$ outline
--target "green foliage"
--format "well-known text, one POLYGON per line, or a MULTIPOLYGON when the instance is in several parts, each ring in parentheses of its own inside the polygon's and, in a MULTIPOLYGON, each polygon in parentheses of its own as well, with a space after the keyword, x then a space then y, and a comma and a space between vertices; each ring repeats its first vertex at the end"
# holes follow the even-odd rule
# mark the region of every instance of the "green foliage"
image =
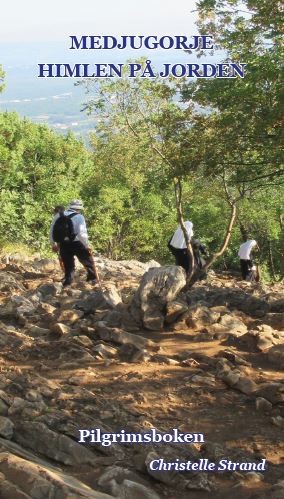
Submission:
POLYGON ((141 144, 131 137, 117 131, 113 133, 107 128, 104 134, 102 130, 91 138, 94 148, 94 168, 82 188, 86 202, 89 207, 89 219, 91 227, 91 235, 97 249, 113 258, 136 258, 143 260, 154 257, 163 259, 168 256, 166 243, 172 229, 175 225, 175 214, 171 208, 173 194, 171 189, 161 190, 161 179, 159 175, 159 158, 155 157, 147 148, 141 148, 141 144))
MULTIPOLYGON (((199 80, 190 84, 185 84, 182 92, 184 101, 192 100, 194 104, 207 111, 199 120, 199 126, 204 132, 202 136, 202 144, 204 159, 203 171, 207 176, 212 174, 215 180, 222 179, 227 191, 227 199, 236 205, 238 210, 238 220, 231 244, 234 245, 235 235, 240 227, 251 237, 258 239, 261 249, 260 262, 275 275, 284 270, 283 236, 283 187, 284 179, 283 156, 283 44, 280 5, 278 1, 238 0, 199 0, 198 6, 200 32, 213 34, 216 48, 226 52, 226 61, 243 62, 247 64, 247 73, 244 79, 223 79, 199 80)), ((229 249, 225 259, 231 254, 229 249)), ((234 258, 229 264, 234 264, 234 258)))
POLYGON ((91 159, 83 144, 70 135, 65 138, 51 131, 48 127, 35 124, 20 118, 16 113, 1 113, 0 118, 0 179, 1 189, 0 193, 1 205, 0 230, 2 243, 9 241, 31 245, 39 250, 47 247, 48 241, 47 235, 51 218, 51 211, 53 206, 60 203, 67 203, 71 198, 80 195, 80 179, 84 174, 84 167, 88 170, 91 166, 91 159))
MULTIPOLYGON (((247 62, 249 71, 245 79, 228 80, 224 79, 198 80, 192 84, 169 81, 122 78, 83 82, 90 98, 85 109, 96 117, 96 130, 91 139, 91 152, 70 134, 65 138, 54 133, 45 126, 36 125, 11 113, 0 114, 0 197, 1 204, 0 231, 2 243, 12 242, 25 244, 36 249, 47 249, 52 206, 67 203, 71 198, 82 197, 86 206, 86 214, 93 247, 112 258, 157 259, 163 263, 173 261, 166 245, 177 225, 175 192, 173 186, 177 179, 182 182, 184 218, 193 220, 195 236, 206 244, 211 254, 217 253, 222 245, 233 207, 237 207, 237 216, 228 248, 214 265, 227 269, 238 268, 238 249, 244 237, 257 239, 261 249, 259 259, 265 278, 278 277, 284 269, 283 242, 283 163, 280 65, 282 60, 278 15, 273 1, 271 5, 271 18, 267 17, 268 2, 264 0, 261 5, 255 0, 246 0, 239 5, 237 0, 201 0, 198 5, 202 32, 212 32, 219 47, 226 50, 228 60, 247 62), (179 102, 182 93, 184 103, 179 102), (241 13, 247 9, 252 13, 241 13)), ((0 88, 4 77, 0 70, 0 88)))

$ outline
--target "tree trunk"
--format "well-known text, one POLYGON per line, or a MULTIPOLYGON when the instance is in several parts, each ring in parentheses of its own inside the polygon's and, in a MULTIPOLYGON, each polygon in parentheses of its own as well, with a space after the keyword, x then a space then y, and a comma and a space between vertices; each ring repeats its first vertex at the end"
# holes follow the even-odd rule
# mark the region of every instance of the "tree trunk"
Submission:
POLYGON ((231 237, 232 231, 236 218, 237 212, 237 208, 235 203, 231 203, 231 216, 228 224, 223 243, 219 251, 213 254, 211 258, 206 264, 203 270, 207 270, 219 257, 223 255, 223 254, 227 248, 231 237))
POLYGON ((187 276, 187 282, 191 282, 190 281, 194 273, 194 255, 191 243, 185 226, 184 221, 182 209, 182 187, 180 178, 175 178, 174 181, 175 195, 176 201, 177 217, 184 235, 187 249, 188 255, 189 258, 192 263, 190 272, 187 276))

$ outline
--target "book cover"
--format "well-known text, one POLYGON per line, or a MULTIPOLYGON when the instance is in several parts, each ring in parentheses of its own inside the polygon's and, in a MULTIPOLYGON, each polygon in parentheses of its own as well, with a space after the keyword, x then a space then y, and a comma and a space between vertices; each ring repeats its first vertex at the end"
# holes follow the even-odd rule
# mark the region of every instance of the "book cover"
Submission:
POLYGON ((12 0, 1 7, 0 57, 0 451, 0 497, 4 499, 41 498, 157 498, 275 499, 283 495, 283 374, 284 339, 283 272, 283 39, 281 5, 277 0, 158 0, 58 1, 12 0))

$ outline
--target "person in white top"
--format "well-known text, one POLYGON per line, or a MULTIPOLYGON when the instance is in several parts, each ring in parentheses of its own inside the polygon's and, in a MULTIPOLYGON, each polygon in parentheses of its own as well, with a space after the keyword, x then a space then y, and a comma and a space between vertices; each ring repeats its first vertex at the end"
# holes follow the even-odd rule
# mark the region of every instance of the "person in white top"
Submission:
POLYGON ((253 262, 251 257, 251 253, 254 248, 258 248, 257 242, 254 240, 247 240, 245 243, 241 244, 239 250, 238 255, 240 259, 240 262, 242 277, 244 280, 248 280, 251 274, 251 273, 253 266, 253 262))
MULTIPOLYGON (((175 255, 176 265, 183 267, 187 273, 190 273, 192 266, 192 262, 188 254, 187 249, 185 238, 181 227, 180 225, 171 238, 168 244, 168 247, 173 255, 175 255)), ((193 223, 190 221, 185 221, 184 224, 190 241, 193 234, 193 223)))
POLYGON ((70 204, 67 210, 58 209, 54 217, 50 230, 50 241, 52 245, 53 251, 59 252, 62 263, 64 268, 65 274, 63 286, 71 285, 75 269, 75 255, 80 262, 87 269, 87 281, 96 281, 96 273, 94 268, 94 264, 88 242, 88 235, 84 216, 80 213, 83 208, 82 202, 78 200, 74 200, 70 204))

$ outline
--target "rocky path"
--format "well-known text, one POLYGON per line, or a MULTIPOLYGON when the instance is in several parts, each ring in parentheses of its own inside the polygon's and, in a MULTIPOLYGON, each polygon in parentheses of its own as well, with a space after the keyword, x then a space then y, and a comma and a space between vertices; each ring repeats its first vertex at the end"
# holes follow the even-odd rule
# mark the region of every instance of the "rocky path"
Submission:
POLYGON ((207 281, 196 284, 192 290, 185 292, 183 271, 176 267, 159 267, 156 263, 98 261, 103 280, 103 289, 84 283, 84 275, 80 273, 71 288, 62 291, 60 271, 56 262, 45 260, 26 260, 16 256, 2 262, 0 270, 0 497, 4 499, 58 499, 116 497, 128 499, 185 498, 199 499, 246 498, 279 499, 284 497, 284 392, 283 371, 284 349, 284 290, 281 285, 265 286, 242 283, 226 275, 210 274, 207 281), (107 446, 96 444, 79 444, 79 429, 92 429, 118 434, 122 429, 130 433, 143 433, 153 428, 162 433, 171 433, 174 427, 183 433, 204 433, 204 444, 114 444, 107 446), (215 463, 222 459, 259 464, 263 458, 267 460, 268 470, 255 472, 229 471, 222 473, 163 471, 151 471, 150 460, 162 458, 166 461, 197 461, 203 458, 215 463))

